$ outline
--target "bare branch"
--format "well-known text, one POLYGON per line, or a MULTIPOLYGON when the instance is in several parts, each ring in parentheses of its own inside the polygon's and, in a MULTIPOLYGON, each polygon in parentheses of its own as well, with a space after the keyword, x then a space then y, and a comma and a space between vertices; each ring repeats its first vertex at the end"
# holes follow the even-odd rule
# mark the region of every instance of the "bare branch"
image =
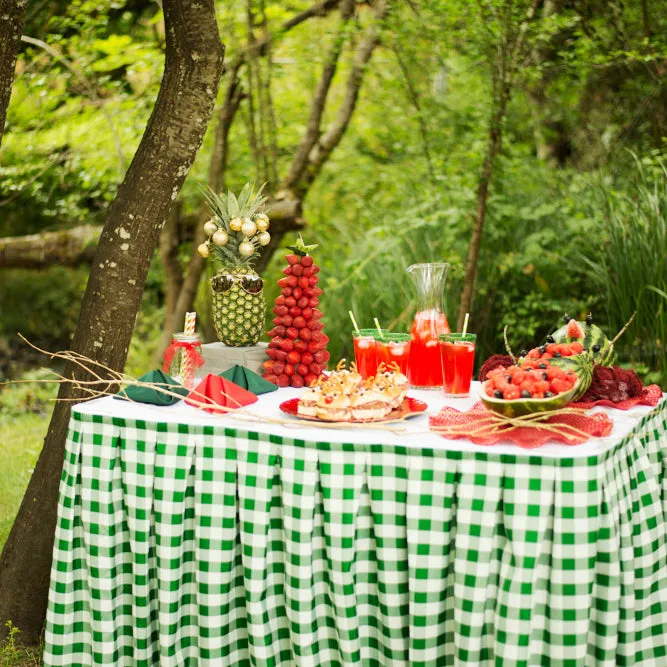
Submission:
POLYGON ((302 177, 307 167, 310 153, 317 142, 321 131, 320 126, 325 107, 328 94, 336 71, 339 58, 344 44, 347 24, 354 11, 354 0, 344 0, 341 9, 341 19, 339 24, 338 33, 328 55, 311 103, 310 112, 305 133, 297 149, 288 173, 283 183, 283 188, 291 190, 302 177))

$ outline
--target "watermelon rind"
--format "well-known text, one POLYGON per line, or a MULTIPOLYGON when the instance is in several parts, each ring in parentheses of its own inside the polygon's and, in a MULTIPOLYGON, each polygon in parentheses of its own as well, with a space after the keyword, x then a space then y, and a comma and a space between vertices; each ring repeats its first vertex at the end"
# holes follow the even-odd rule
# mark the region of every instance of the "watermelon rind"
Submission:
POLYGON ((607 366, 613 365, 615 355, 613 343, 609 340, 600 327, 594 324, 588 324, 584 321, 577 321, 577 323, 584 333, 584 338, 574 338, 568 336, 568 325, 566 324, 552 334, 553 339, 555 343, 571 343, 577 341, 581 343, 585 349, 589 350, 593 356, 594 363, 607 366), (600 346, 600 350, 594 354, 591 348, 596 344, 600 346))
POLYGON ((487 409, 510 418, 541 412, 547 412, 557 410, 572 402, 579 393, 581 378, 579 378, 573 387, 568 391, 549 398, 537 398, 527 399, 523 398, 512 400, 499 399, 489 396, 484 393, 483 386, 480 390, 480 398, 487 409))
POLYGON ((569 370, 574 372, 578 375, 579 380, 575 387, 578 387, 578 392, 571 400, 575 401, 586 393, 591 384, 595 362, 594 361, 594 353, 590 350, 587 352, 570 356, 571 357, 552 358, 548 360, 551 365, 560 367, 564 370, 569 370))

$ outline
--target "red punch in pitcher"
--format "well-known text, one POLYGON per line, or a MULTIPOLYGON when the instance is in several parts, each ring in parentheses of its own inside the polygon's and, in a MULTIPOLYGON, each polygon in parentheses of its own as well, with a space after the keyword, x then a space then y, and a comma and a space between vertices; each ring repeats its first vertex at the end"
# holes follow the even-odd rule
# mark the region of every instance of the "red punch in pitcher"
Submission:
POLYGON ((414 282, 418 296, 418 306, 411 332, 412 339, 410 348, 409 379, 412 387, 423 389, 439 388, 443 386, 443 378, 438 339, 439 335, 451 332, 442 305, 442 299, 449 267, 448 263, 420 263, 411 265, 407 270, 414 282))

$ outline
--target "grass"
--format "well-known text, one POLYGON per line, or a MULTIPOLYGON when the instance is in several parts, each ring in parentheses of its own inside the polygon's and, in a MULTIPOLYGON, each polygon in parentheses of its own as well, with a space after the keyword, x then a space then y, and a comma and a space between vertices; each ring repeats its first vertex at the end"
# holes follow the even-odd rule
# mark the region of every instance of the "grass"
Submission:
POLYGON ((8 416, 0 415, 0 459, 4 462, 0 469, 0 550, 4 546, 39 454, 49 422, 48 415, 29 413, 16 416, 8 416))
POLYGON ((11 621, 7 621, 5 624, 9 632, 8 637, 4 642, 0 643, 0 667, 28 667, 41 664, 42 647, 23 647, 18 644, 20 633, 20 629, 14 626, 11 621))

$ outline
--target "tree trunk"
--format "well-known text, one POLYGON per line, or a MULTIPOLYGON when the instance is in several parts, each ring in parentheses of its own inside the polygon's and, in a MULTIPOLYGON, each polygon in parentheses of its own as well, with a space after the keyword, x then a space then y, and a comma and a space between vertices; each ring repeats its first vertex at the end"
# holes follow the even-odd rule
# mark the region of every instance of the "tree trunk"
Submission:
POLYGON ((83 225, 69 229, 24 236, 0 238, 0 268, 43 268, 54 264, 72 266, 92 262, 101 231, 101 227, 90 225, 83 225))
MULTIPOLYGON (((213 0, 163 0, 166 34, 165 71, 156 104, 137 152, 109 212, 93 264, 72 346, 75 351, 117 370, 123 369, 150 261, 162 227, 201 144, 215 101, 222 68, 223 50, 217 29, 213 0)), ((61 385, 59 395, 42 451, 0 561, 0 620, 11 619, 21 630, 21 639, 28 644, 38 643, 44 620, 48 591, 59 482, 70 409, 65 399, 76 397, 70 385, 61 385)), ((82 377, 76 368, 70 367, 65 370, 65 376, 82 377)))
POLYGON ((479 254, 486 214, 489 190, 493 174, 495 158, 500 151, 502 143, 502 127, 509 95, 509 90, 504 86, 493 110, 487 146, 487 153, 483 165, 478 186, 476 211, 466 264, 463 287, 457 320, 457 331, 461 331, 466 313, 471 313, 473 304, 479 254))
POLYGON ((9 104, 17 56, 19 51, 28 0, 0 0, 0 145, 4 130, 7 109, 9 104))

